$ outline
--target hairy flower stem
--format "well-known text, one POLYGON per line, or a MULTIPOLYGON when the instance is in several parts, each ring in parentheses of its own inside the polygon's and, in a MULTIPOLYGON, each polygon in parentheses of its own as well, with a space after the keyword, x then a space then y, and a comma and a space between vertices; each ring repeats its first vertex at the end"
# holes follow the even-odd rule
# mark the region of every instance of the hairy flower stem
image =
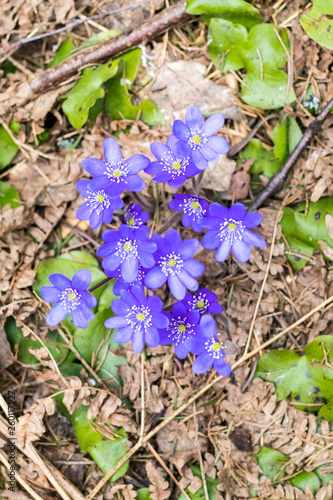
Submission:
POLYGON ((87 290, 89 291, 87 292, 91 292, 90 293, 94 291, 105 284, 109 282, 109 281, 114 278, 108 277, 99 282, 95 285, 87 290))

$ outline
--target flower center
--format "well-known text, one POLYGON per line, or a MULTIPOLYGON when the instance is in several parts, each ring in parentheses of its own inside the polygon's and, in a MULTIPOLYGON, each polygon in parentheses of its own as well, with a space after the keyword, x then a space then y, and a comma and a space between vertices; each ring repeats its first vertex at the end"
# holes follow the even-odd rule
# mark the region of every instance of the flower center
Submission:
POLYGON ((136 316, 137 319, 141 322, 145 320, 145 315, 141 313, 138 313, 136 316))
POLYGON ((102 203, 104 202, 104 196, 100 194, 98 194, 95 199, 97 202, 102 203))
POLYGON ((61 302, 63 306, 63 307, 69 311, 71 311, 75 310, 80 303, 81 296, 78 292, 78 291, 72 288, 66 288, 61 294, 61 302))
POLYGON ((182 333, 186 332, 186 328, 185 325, 179 325, 178 328, 178 332, 181 333, 182 333))
POLYGON ((187 172, 186 171, 187 167, 189 163, 189 157, 184 158, 180 159, 175 157, 171 150, 165 153, 161 162, 163 166, 162 169, 163 172, 167 172, 172 175, 172 180, 187 172))
POLYGON ((203 300, 199 300, 201 301, 197 302, 197 306, 200 310, 201 309, 205 307, 205 302, 203 300))
POLYGON ((193 135, 195 136, 191 136, 193 137, 191 138, 194 144, 197 145, 201 143, 201 138, 197 135, 193 135))
POLYGON ((119 178, 121 175, 121 171, 119 169, 115 169, 113 173, 114 177, 119 178))
POLYGON ((173 164, 173 169, 178 170, 181 168, 181 165, 179 161, 175 162, 173 164))
POLYGON ((199 207, 200 206, 198 202, 196 201, 191 203, 191 207, 195 210, 197 210, 199 207))
POLYGON ((217 343, 212 344, 212 350, 216 352, 221 350, 222 347, 221 344, 216 342, 217 343))
POLYGON ((135 240, 126 239, 122 239, 118 242, 117 247, 117 249, 115 253, 116 256, 120 256, 121 258, 121 263, 123 263, 126 259, 131 258, 137 258, 138 254, 138 249, 137 244, 135 240))
POLYGON ((183 203, 183 208, 184 212, 193 217, 194 220, 198 220, 202 218, 205 215, 206 211, 202 206, 197 198, 193 197, 187 199, 185 199, 183 203))
POLYGON ((237 221, 233 219, 225 219, 220 225, 220 231, 219 235, 221 240, 227 239, 232 245, 236 239, 241 240, 242 240, 243 234, 245 229, 243 225, 242 221, 237 221))
POLYGON ((179 254, 172 253, 165 256, 161 257, 158 263, 160 266, 163 273, 168 276, 171 275, 176 275, 180 272, 183 267, 183 261, 179 254))
POLYGON ((196 335, 196 333, 193 328, 195 325, 188 322, 187 317, 182 318, 178 317, 176 318, 172 318, 168 327, 167 328, 168 333, 169 331, 168 337, 176 344, 184 342, 188 339, 196 335))
POLYGON ((126 316, 128 325, 135 329, 142 329, 140 328, 146 329, 152 325, 152 316, 150 308, 145 306, 135 306, 135 305, 128 309, 128 313, 126 316))
POLYGON ((212 337, 211 339, 206 341, 205 344, 206 351, 215 359, 219 359, 224 358, 224 354, 223 351, 224 349, 223 344, 217 341, 216 337, 212 337))
POLYGON ((132 244, 130 243, 132 242, 126 242, 124 245, 124 249, 126 252, 130 252, 133 248, 132 244))
POLYGON ((132 218, 131 218, 127 220, 127 224, 130 226, 134 226, 135 224, 135 220, 132 218))
POLYGON ((124 165, 123 160, 122 160, 117 163, 113 163, 111 164, 107 163, 105 164, 106 166, 105 175, 114 182, 115 182, 119 183, 122 179, 128 175, 128 168, 124 165))
POLYGON ((234 223, 230 223, 228 227, 229 231, 235 231, 236 229, 236 224, 234 223))

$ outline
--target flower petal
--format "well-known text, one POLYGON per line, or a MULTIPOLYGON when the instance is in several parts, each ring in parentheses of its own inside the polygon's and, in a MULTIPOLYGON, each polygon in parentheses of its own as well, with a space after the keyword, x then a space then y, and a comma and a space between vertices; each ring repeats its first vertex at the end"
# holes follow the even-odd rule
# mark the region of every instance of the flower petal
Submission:
POLYGON ((226 260, 229 254, 231 248, 231 244, 230 240, 224 239, 221 244, 217 249, 216 254, 215 252, 215 257, 218 262, 222 262, 226 260))
POLYGON ((173 249, 177 248, 177 252, 178 251, 178 247, 182 244, 182 239, 180 235, 179 231, 178 231, 174 229, 169 229, 166 233, 164 238, 166 242, 170 245, 171 249, 173 249))
MULTIPOLYGON (((134 332, 133 327, 129 326, 126 327, 122 328, 121 328, 116 331, 113 338, 116 343, 123 343, 127 342, 131 340, 134 332)), ((108 328, 112 328, 108 326, 109 319, 107 319, 104 324, 108 328)))
POLYGON ((167 276, 164 274, 159 266, 156 266, 150 270, 144 280, 144 283, 147 288, 152 289, 156 289, 161 287, 167 280, 167 276))
POLYGON ((128 282, 131 283, 135 281, 138 275, 138 271, 139 263, 137 258, 126 258, 121 264, 121 274, 123 279, 128 282))
MULTIPOLYGON (((181 141, 186 141, 188 136, 190 132, 189 128, 180 120, 175 120, 173 124, 173 133, 176 137, 178 139, 181 141)), ((175 142, 175 146, 179 145, 175 142)))
POLYGON ((242 221, 244 226, 247 228, 253 228, 257 226, 262 222, 263 216, 259 213, 247 213, 243 219, 242 221))
POLYGON ((58 273, 54 273, 54 274, 49 275, 49 280, 54 286, 60 290, 63 290, 67 288, 71 288, 72 286, 71 281, 66 277, 58 273))
POLYGON ((126 188, 128 191, 137 192, 142 191, 145 187, 145 183, 142 178, 136 175, 128 175, 125 182, 126 184, 126 188))
POLYGON ((159 344, 159 332, 157 328, 153 326, 151 326, 146 329, 145 337, 145 341, 147 344, 148 345, 152 347, 157 347, 159 344))
POLYGON ((209 207, 209 215, 212 217, 214 217, 222 219, 227 219, 229 216, 229 212, 227 208, 219 203, 215 203, 214 201, 209 207))
POLYGON ((205 266, 201 263, 194 259, 187 259, 184 263, 184 268, 188 273, 194 277, 197 277, 203 274, 205 270, 205 266))
POLYGON ((149 165, 150 161, 147 157, 141 154, 135 154, 125 161, 125 164, 130 174, 134 174, 140 172, 140 171, 145 169, 149 165))
POLYGON ((195 374, 202 374, 208 371, 211 367, 213 363, 214 358, 209 354, 207 352, 200 354, 195 360, 192 366, 192 369, 195 374))
POLYGON ((214 151, 215 151, 220 154, 227 154, 229 151, 229 145, 225 138, 216 136, 209 138, 206 144, 209 147, 214 151))
POLYGON ((107 328, 119 328, 126 327, 128 324, 127 317, 125 316, 115 316, 110 318, 105 321, 105 326, 107 326, 107 328))
POLYGON ((191 157, 192 155, 192 149, 188 143, 184 141, 177 141, 174 145, 172 149, 172 151, 177 158, 182 158, 191 157))
POLYGON ((243 204, 239 203, 235 203, 229 210, 229 215, 228 213, 229 218, 239 221, 243 219, 246 213, 246 208, 243 204))
POLYGON ((109 271, 113 271, 117 269, 120 266, 121 262, 121 256, 114 254, 110 255, 108 255, 103 259, 102 264, 103 268, 109 270, 109 271))
POLYGON ((46 318, 46 321, 49 326, 54 326, 58 324, 65 319, 69 311, 59 302, 57 302, 52 308, 48 314, 46 318))
POLYGON ((265 241, 262 237, 257 234, 252 232, 247 229, 246 228, 243 234, 243 241, 251 245, 258 247, 264 247, 266 246, 266 242, 265 241))
POLYGON ((91 206, 89 202, 85 202, 79 207, 76 213, 77 220, 78 219, 82 221, 87 220, 89 220, 92 210, 91 206))
POLYGON ((86 198, 91 194, 91 192, 88 188, 89 182, 88 180, 82 179, 83 180, 79 180, 76 184, 76 187, 79 193, 86 198))
POLYGON ((176 275, 172 276, 171 274, 168 279, 168 285, 170 290, 172 294, 176 299, 180 301, 184 299, 186 291, 186 287, 182 284, 176 275))
POLYGON ((216 113, 212 115, 203 123, 202 130, 207 136, 211 136, 217 133, 220 128, 224 125, 224 120, 225 122, 223 115, 219 113, 216 113))
POLYGON ((114 138, 108 138, 104 139, 103 147, 104 157, 107 162, 111 164, 117 163, 121 161, 122 159, 122 154, 119 146, 117 142, 114 138))
POLYGON ((186 341, 186 345, 190 352, 194 354, 198 355, 205 351, 205 342, 207 341, 206 337, 205 337, 197 335, 186 341))
POLYGON ((190 239, 185 241, 184 241, 178 246, 177 251, 181 256, 183 260, 189 259, 195 253, 199 246, 199 241, 196 239, 190 239))
POLYGON ((203 156, 199 150, 194 150, 192 153, 192 158, 195 165, 201 171, 206 169, 208 165, 208 162, 203 156))
POLYGON ((143 329, 139 329, 141 330, 136 330, 133 334, 132 343, 132 347, 133 351, 137 354, 140 354, 142 351, 144 347, 144 333, 143 329))
POLYGON ((232 370, 231 366, 227 364, 224 360, 224 359, 221 358, 219 359, 214 360, 213 366, 217 373, 219 373, 221 376, 226 377, 230 375, 232 370))
POLYGON ((94 158, 88 158, 84 160, 83 159, 82 166, 90 175, 95 176, 100 176, 104 174, 106 167, 104 161, 94 158))
POLYGON ((88 320, 84 314, 83 310, 80 306, 71 312, 72 316, 72 320, 75 326, 78 328, 84 329, 85 328, 88 326, 88 320))
POLYGON ((72 281, 72 285, 74 289, 81 290, 87 290, 91 282, 91 274, 90 270, 84 269, 76 272, 73 277, 72 281))
POLYGON ((192 105, 187 108, 185 115, 185 121, 188 127, 190 128, 194 128, 196 127, 201 128, 203 121, 203 116, 199 108, 196 105, 192 105))
POLYGON ((97 304, 97 299, 90 293, 86 291, 80 291, 81 297, 90 308, 95 307, 97 304))
POLYGON ((232 252, 235 257, 241 262, 246 262, 249 260, 251 251, 249 244, 248 244, 244 241, 237 239, 233 242, 232 248, 232 252))
MULTIPOLYGON (((194 277, 190 274, 189 274, 183 267, 178 274, 178 278, 183 285, 189 289, 189 290, 194 291, 198 290, 198 283, 194 277)), ((184 294, 181 299, 177 299, 182 301, 185 296, 185 294, 184 294)))
POLYGON ((167 328, 167 327, 169 324, 169 319, 162 313, 158 312, 153 314, 153 323, 156 328, 161 329, 167 328))
MULTIPOLYGON (((149 297, 148 298, 148 305, 151 310, 156 313, 161 311, 163 306, 163 302, 162 301, 158 296, 154 295, 149 297)), ((158 327, 161 328, 163 327, 158 327)), ((165 328, 164 326, 163 328, 165 328)))
POLYGON ((179 359, 185 359, 187 356, 189 352, 189 351, 184 342, 181 342, 174 345, 174 349, 176 354, 179 359))
POLYGON ((161 160, 166 154, 170 153, 169 147, 160 142, 155 142, 150 145, 150 147, 151 151, 155 157, 159 160, 161 160))
MULTIPOLYGON (((94 209, 91 213, 89 220, 90 227, 93 229, 97 229, 102 222, 103 218, 104 211, 99 212, 98 210, 94 209)), ((112 217, 111 215, 111 219, 112 221, 112 217)), ((113 216, 113 211, 112 214, 113 216)))
POLYGON ((123 315, 124 316, 130 312, 130 308, 128 304, 127 304, 121 299, 114 299, 111 304, 112 311, 117 315, 119 316, 123 315))
POLYGON ((206 145, 204 145, 200 150, 200 152, 205 159, 210 162, 217 162, 219 159, 219 155, 212 149, 206 145))
POLYGON ((203 237, 201 241, 201 244, 204 248, 209 250, 217 248, 220 242, 220 231, 214 230, 210 231, 208 231, 203 237))
POLYGON ((45 286, 40 289, 40 291, 41 295, 44 300, 51 303, 57 302, 60 298, 61 294, 59 290, 53 286, 45 286))
POLYGON ((200 322, 200 324, 201 330, 205 338, 211 339, 216 333, 216 324, 214 320, 209 314, 206 314, 201 317, 200 322))

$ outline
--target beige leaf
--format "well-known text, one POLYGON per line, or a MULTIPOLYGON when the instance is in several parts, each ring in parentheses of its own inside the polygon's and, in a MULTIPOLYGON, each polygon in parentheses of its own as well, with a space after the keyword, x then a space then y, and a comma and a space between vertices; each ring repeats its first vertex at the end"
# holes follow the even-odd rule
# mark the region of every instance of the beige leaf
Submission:
POLYGON ((318 241, 319 244, 323 253, 328 259, 333 260, 333 248, 326 243, 327 242, 322 241, 318 241))
POLYGON ((314 187, 311 197, 311 202, 315 202, 319 200, 326 189, 326 179, 322 177, 321 177, 314 187))
POLYGON ((87 419, 91 419, 96 417, 100 410, 101 405, 103 404, 104 400, 107 396, 107 394, 103 392, 98 392, 97 396, 93 399, 91 403, 87 414, 87 419))
POLYGON ((100 410, 99 421, 102 423, 106 423, 108 422, 110 417, 121 404, 121 400, 112 394, 103 405, 100 410))
POLYGON ((325 217, 325 221, 329 236, 333 241, 333 218, 330 214, 326 214, 325 217))
POLYGON ((153 500, 165 500, 170 496, 169 483, 165 481, 161 474, 152 461, 148 461, 146 464, 146 469, 148 478, 150 482, 149 490, 151 491, 150 498, 153 500))

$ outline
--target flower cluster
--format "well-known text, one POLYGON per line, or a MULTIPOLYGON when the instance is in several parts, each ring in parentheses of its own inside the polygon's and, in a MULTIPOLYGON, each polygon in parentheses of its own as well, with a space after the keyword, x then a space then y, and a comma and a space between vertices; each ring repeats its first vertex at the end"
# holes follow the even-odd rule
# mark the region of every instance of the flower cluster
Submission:
MULTIPOLYGON (((105 321, 105 327, 115 329, 114 340, 118 343, 131 342, 134 353, 141 353, 145 344, 151 347, 173 344, 176 356, 183 360, 191 353, 197 356, 192 366, 194 373, 201 374, 213 367, 221 376, 228 376, 232 368, 225 362, 225 354, 235 354, 236 349, 233 343, 222 339, 211 314, 220 314, 223 310, 217 295, 206 288, 199 289, 198 278, 204 273, 205 267, 195 256, 200 244, 197 238, 183 240, 178 230, 170 229, 163 234, 151 234, 148 226, 149 214, 141 209, 140 204, 130 203, 125 211, 117 214, 123 221, 117 229, 106 229, 102 234, 103 244, 97 249, 97 255, 102 258, 102 265, 106 275, 114 279, 113 292, 120 298, 112 301, 111 308, 114 315, 105 321), (163 311, 163 301, 149 290, 156 290, 166 284, 176 301, 168 311, 163 311)), ((86 200, 77 211, 77 219, 88 220, 91 228, 96 230, 102 223, 111 224, 115 211, 120 211, 124 205, 125 192, 141 192, 146 184, 138 174, 142 171, 153 176, 156 183, 168 183, 171 188, 180 188, 188 178, 202 173, 210 162, 217 162, 220 154, 226 154, 229 149, 227 141, 222 137, 215 135, 224 124, 224 117, 218 113, 211 115, 205 122, 201 111, 195 106, 190 106, 185 113, 185 121, 175 120, 172 134, 165 143, 155 142, 151 145, 151 150, 157 161, 137 153, 125 160, 115 139, 106 138, 103 145, 104 159, 90 158, 83 161, 82 166, 93 178, 77 181, 77 189, 86 200)), ((247 213, 244 205, 237 203, 229 208, 199 197, 194 189, 189 192, 175 194, 169 205, 172 210, 182 212, 182 225, 199 233, 207 229, 201 240, 202 247, 209 250, 216 249, 216 261, 225 261, 231 251, 238 261, 245 262, 250 258, 250 246, 263 247, 266 243, 260 236, 250 230, 259 225, 263 217, 257 213, 247 213)), ((70 312, 75 327, 85 328, 94 317, 93 309, 97 304, 96 298, 88 291, 91 278, 89 270, 80 270, 70 279, 59 274, 52 274, 49 278, 52 285, 40 288, 43 299, 54 304, 47 317, 47 323, 53 326, 64 320, 70 312)))

